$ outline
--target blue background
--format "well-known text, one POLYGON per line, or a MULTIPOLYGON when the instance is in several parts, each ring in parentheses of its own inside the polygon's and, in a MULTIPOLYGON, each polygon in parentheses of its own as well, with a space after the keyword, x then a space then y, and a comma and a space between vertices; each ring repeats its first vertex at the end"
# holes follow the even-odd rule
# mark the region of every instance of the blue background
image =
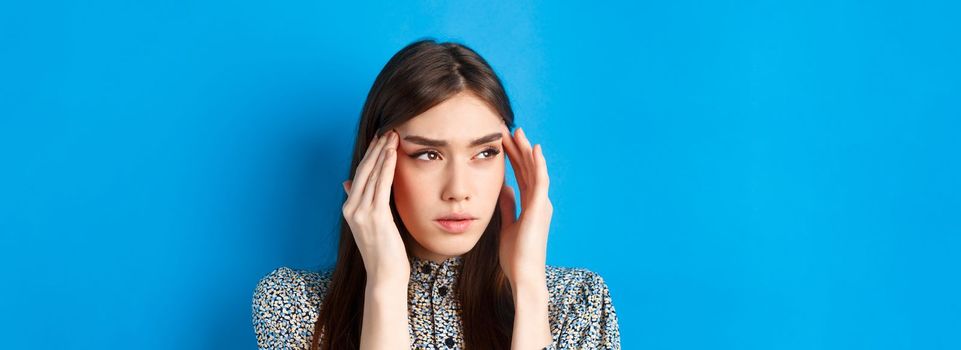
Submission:
POLYGON ((635 4, 438 2, 342 4, 301 1, 95 1, 84 3, 23 2, 0 5, 0 243, 2 335, 5 348, 255 348, 250 319, 250 295, 258 279, 278 266, 316 268, 330 264, 350 149, 360 109, 373 79, 390 56, 407 43, 426 36, 466 43, 487 58, 504 80, 521 126, 546 150, 556 208, 550 237, 549 264, 585 267, 600 273, 611 287, 626 349, 961 349, 961 196, 959 154, 961 78, 961 8, 953 2, 832 1, 654 2, 635 4))

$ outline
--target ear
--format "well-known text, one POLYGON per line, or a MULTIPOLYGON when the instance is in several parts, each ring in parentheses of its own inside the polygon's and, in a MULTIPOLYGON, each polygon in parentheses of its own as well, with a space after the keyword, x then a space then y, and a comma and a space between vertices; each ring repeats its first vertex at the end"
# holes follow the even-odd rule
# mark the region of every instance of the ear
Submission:
POLYGON ((347 180, 342 183, 344 189, 346 194, 349 194, 351 186, 352 181, 351 180, 347 180))
POLYGON ((515 193, 513 189, 505 183, 502 187, 500 193, 498 200, 502 218, 502 224, 510 224, 516 222, 516 212, 515 193))

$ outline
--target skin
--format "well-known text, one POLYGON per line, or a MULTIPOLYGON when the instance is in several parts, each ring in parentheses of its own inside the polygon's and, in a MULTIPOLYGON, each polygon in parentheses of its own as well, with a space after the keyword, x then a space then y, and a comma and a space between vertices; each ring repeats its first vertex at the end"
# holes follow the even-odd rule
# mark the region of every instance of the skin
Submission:
POLYGON ((438 262, 467 253, 479 240, 489 223, 504 182, 505 168, 501 143, 503 132, 501 118, 487 107, 482 101, 464 92, 447 100, 399 126, 395 130, 401 136, 393 188, 396 209, 414 240, 409 242, 414 256, 438 262), (433 219, 456 212, 476 216, 466 233, 451 233, 443 230, 433 219), (446 142, 446 146, 430 146, 419 137, 446 142), (497 137, 471 147, 470 142, 488 135, 497 137))
POLYGON ((548 295, 545 270, 547 239, 553 208, 548 196, 549 179, 541 145, 532 146, 520 127, 512 135, 499 116, 482 101, 468 92, 462 92, 411 119, 372 142, 352 179, 343 183, 348 196, 342 211, 352 231, 368 272, 361 340, 361 349, 387 349, 396 344, 410 344, 407 328, 407 288, 410 273, 406 247, 416 256, 438 262, 467 252, 476 244, 490 220, 496 204, 502 208, 501 244, 499 250, 501 266, 511 284, 516 307, 512 343, 512 349, 542 348, 552 341, 548 318, 548 295), (433 221, 439 217, 453 212, 466 213, 476 218, 466 233, 448 233, 433 221), (521 214, 517 219, 514 190, 505 184, 505 154, 509 159, 521 192, 521 214), (390 213, 389 198, 392 189, 399 216, 414 239, 404 242, 390 213), (446 145, 425 146, 418 137, 445 141, 446 145), (494 137, 474 145, 470 142, 493 134, 494 137))

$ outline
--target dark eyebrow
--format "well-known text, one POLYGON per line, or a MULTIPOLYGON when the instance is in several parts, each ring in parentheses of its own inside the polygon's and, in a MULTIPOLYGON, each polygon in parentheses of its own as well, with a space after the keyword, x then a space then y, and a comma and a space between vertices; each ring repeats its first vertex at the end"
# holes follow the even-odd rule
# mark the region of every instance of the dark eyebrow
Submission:
MULTIPOLYGON (((404 140, 421 145, 435 147, 444 147, 448 145, 448 142, 444 140, 436 140, 414 135, 409 135, 404 137, 404 140)), ((479 145, 501 139, 503 135, 500 133, 493 133, 474 140, 470 142, 470 147, 478 146, 479 145)))

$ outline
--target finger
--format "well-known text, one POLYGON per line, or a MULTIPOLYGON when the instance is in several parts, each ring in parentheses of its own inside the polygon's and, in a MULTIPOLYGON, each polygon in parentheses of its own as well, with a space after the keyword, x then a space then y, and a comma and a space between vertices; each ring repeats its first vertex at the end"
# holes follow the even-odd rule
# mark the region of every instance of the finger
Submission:
MULTIPOLYGON (((379 142, 381 138, 380 136, 375 134, 374 136, 368 144, 367 148, 364 155, 361 159, 361 161, 358 165, 357 169, 355 169, 355 179, 357 176, 357 172, 362 169, 363 165, 368 158, 372 151, 376 146, 379 142)), ((348 190, 349 192, 349 187, 348 190)))
POLYGON ((524 172, 521 155, 519 148, 510 132, 505 125, 504 129, 506 133, 503 138, 502 142, 509 158, 510 163, 514 172, 515 177, 518 181, 518 185, 523 186, 524 172))
POLYGON ((536 168, 536 183, 535 187, 540 191, 543 191, 543 194, 547 194, 547 190, 549 187, 549 178, 547 168, 546 160, 543 154, 543 149, 541 145, 537 144, 534 148, 536 168))
POLYGON ((509 224, 516 221, 516 210, 515 193, 512 188, 505 183, 502 187, 499 198, 499 203, 501 211, 502 223, 509 224))
POLYGON ((375 134, 374 136, 368 144, 368 146, 363 157, 361 158, 363 159, 367 158, 371 151, 377 143, 378 142, 380 138, 379 136, 375 134))
POLYGON ((378 147, 383 143, 385 138, 381 135, 375 137, 374 143, 370 144, 364 156, 358 166, 352 183, 357 183, 364 184, 376 160, 378 147))
POLYGON ((362 197, 361 204, 367 206, 372 205, 374 195, 376 191, 376 185, 381 173, 381 169, 383 165, 385 156, 386 144, 392 142, 391 140, 393 136, 389 130, 383 137, 385 140, 384 145, 377 150, 378 153, 377 160, 370 176, 367 181, 362 197))
POLYGON ((387 143, 383 163, 376 187, 376 192, 374 200, 374 207, 385 208, 389 206, 390 193, 395 171, 396 161, 396 148, 397 138, 395 135, 391 135, 391 139, 387 143))
POLYGON ((527 136, 525 131, 520 127, 516 132, 518 140, 519 149, 524 157, 525 164, 529 167, 525 169, 529 169, 533 164, 533 158, 532 145, 527 136))
POLYGON ((516 132, 518 140, 519 149, 520 149, 523 161, 522 163, 525 170, 525 179, 528 185, 533 184, 533 160, 531 146, 526 134, 521 128, 518 128, 516 132))
POLYGON ((379 151, 386 138, 381 136, 370 150, 370 153, 363 159, 359 165, 354 178, 351 184, 360 184, 357 187, 351 186, 351 190, 348 196, 348 201, 346 205, 351 206, 355 206, 362 198, 362 194, 376 161, 376 157, 379 155, 379 151))

